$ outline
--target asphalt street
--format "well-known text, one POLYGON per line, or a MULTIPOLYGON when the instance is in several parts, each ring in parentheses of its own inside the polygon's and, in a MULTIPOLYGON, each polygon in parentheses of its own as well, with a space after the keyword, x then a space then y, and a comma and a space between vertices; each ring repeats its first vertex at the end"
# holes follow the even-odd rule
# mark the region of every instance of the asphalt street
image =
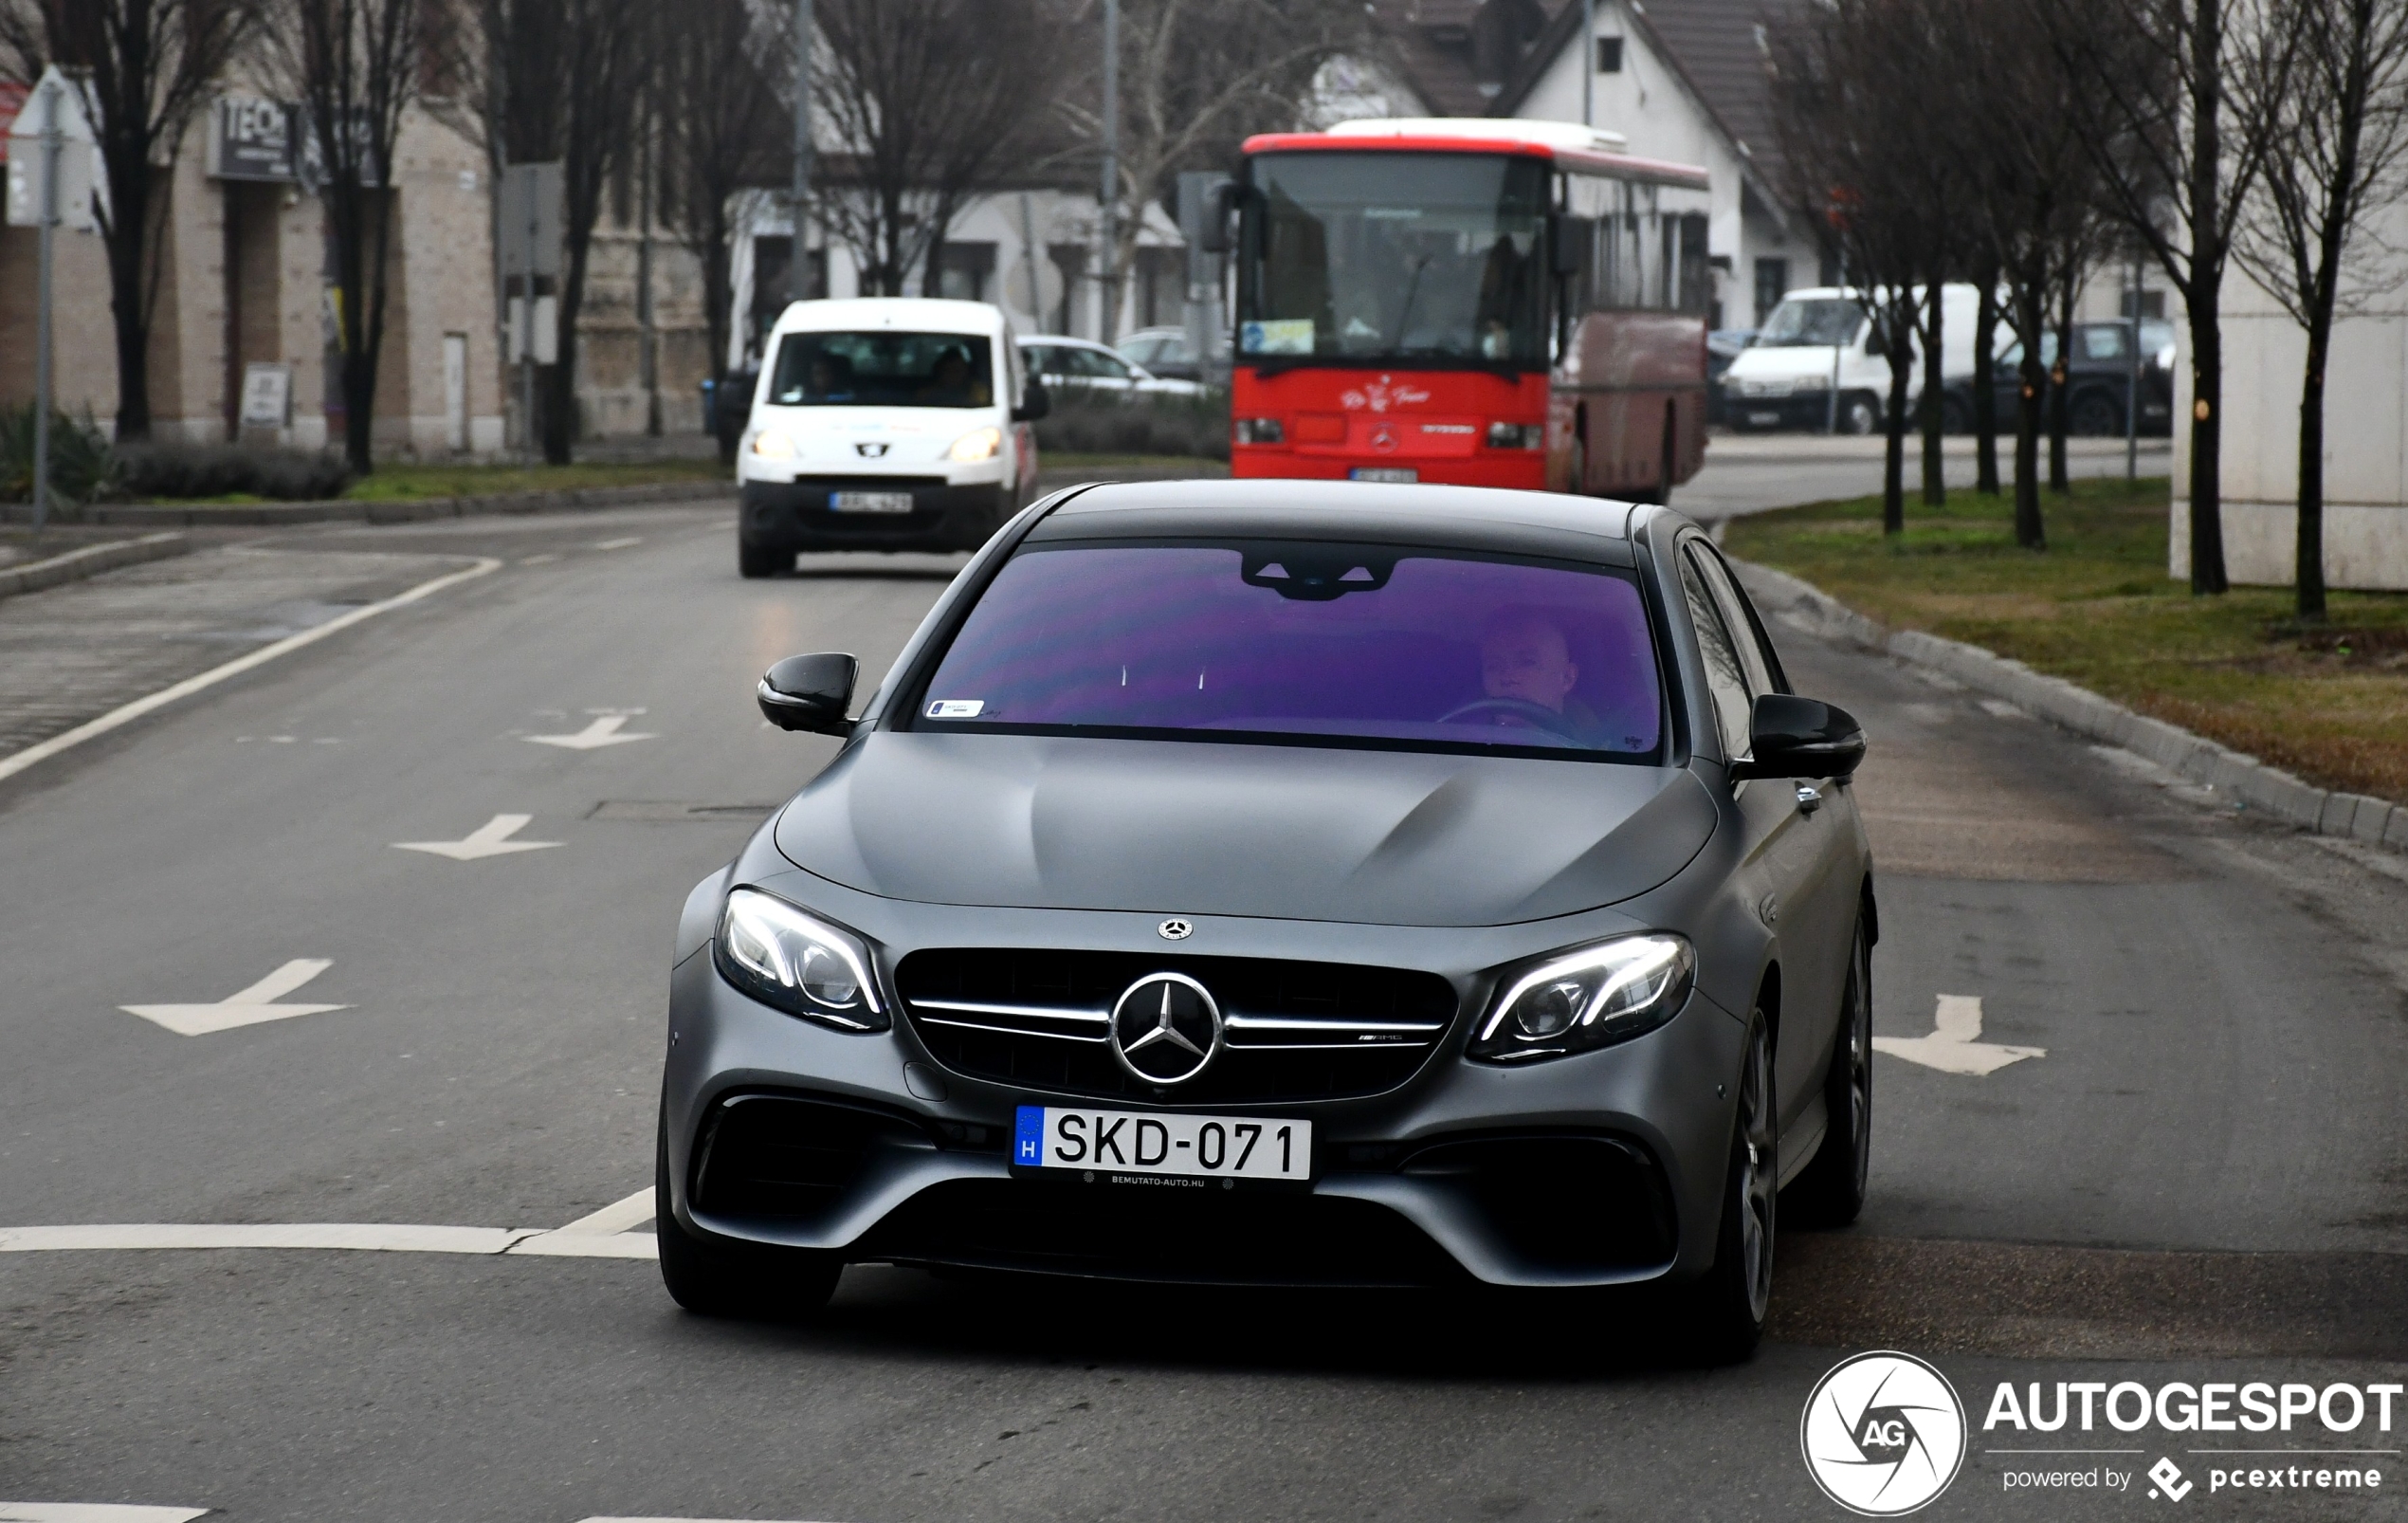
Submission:
MULTIPOLYGON (((2136 1493, 2018 1495, 1980 1409, 1997 1382, 2401 1382, 2408 1364, 2408 865, 2271 828, 2141 764, 1889 662, 1775 629, 1797 687, 1855 711, 1873 740, 1859 783, 1881 876, 1875 1032, 1912 1045, 1946 1012, 2026 1055, 1980 1075, 1880 1055, 1871 1203, 1847 1232, 1784 1235, 1771 1340, 1745 1367, 1692 1368, 1639 1307, 1037 1288, 855 1268, 822 1323, 772 1329, 679 1313, 645 1256, 668 938, 682 897, 835 749, 764 726, 751 686, 780 655, 841 648, 882 671, 959 558, 809 558, 794 579, 739 580, 729 505, 520 520, 283 532, 0 603, 0 761, 126 701, 463 570, 481 573, 376 613, 0 780, 0 1498, 215 1509, 233 1520, 1034 1519, 1837 1518, 1799 1461, 1798 1417, 1811 1386, 1846 1351, 1898 1347, 1938 1362, 1972 1407, 1974 1454, 1928 1517, 2100 1517, 2152 1504, 2136 1493), (320 1247, 166 1247, 175 1226, 198 1241, 318 1242, 320 1247)), ((2350 1496, 2189 1495, 2205 1516, 2402 1516, 2401 1409, 2391 1429, 2288 1441, 2386 1450, 2393 1487, 2350 1496)), ((2183 1440, 2109 1434, 2128 1477, 2183 1440)))

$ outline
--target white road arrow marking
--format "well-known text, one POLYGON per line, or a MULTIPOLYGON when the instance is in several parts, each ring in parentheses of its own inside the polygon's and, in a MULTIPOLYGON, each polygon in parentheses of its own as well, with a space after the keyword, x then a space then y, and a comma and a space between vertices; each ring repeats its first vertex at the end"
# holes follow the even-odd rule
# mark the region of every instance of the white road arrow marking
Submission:
POLYGON ((552 848, 563 844, 558 842, 515 841, 509 838, 531 822, 531 815, 500 814, 461 840, 392 843, 394 848, 428 853, 465 862, 490 856, 552 848))
POLYGON ((656 738, 652 733, 620 733, 629 715, 609 714, 594 718, 583 730, 573 734, 524 736, 530 742, 579 750, 592 749, 656 738))
POLYGON ((342 1004, 279 1004, 274 1001, 309 982, 332 965, 331 960, 301 959, 289 961, 263 980, 216 1004, 149 1004, 119 1007, 183 1036, 196 1036, 265 1021, 352 1008, 342 1004))
POLYGON ((2046 1049, 1980 1042, 1981 1000, 1979 997, 1938 995, 1934 1032, 1929 1036, 1908 1038, 1876 1037, 1871 1043, 1877 1051, 1943 1072, 1977 1076, 1986 1075, 2019 1060, 2046 1056, 2046 1049))

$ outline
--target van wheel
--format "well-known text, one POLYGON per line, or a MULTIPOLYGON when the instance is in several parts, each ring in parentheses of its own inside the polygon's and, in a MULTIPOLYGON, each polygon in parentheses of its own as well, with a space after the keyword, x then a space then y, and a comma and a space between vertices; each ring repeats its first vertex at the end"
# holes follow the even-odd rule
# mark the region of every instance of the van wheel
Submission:
POLYGON ((2094 389, 2082 393, 2072 400, 2068 422, 2069 431, 2079 436, 2101 437, 2122 436, 2125 431, 2122 408, 2112 396, 2104 391, 2094 389))
POLYGON ((794 561, 793 551, 781 551, 777 546, 757 544, 739 539, 739 561, 740 577, 747 578, 765 578, 793 568, 794 561))
POLYGON ((1877 431, 1879 425, 1879 410, 1872 397, 1860 393, 1844 395, 1838 407, 1837 428, 1839 432, 1853 435, 1868 435, 1877 431))

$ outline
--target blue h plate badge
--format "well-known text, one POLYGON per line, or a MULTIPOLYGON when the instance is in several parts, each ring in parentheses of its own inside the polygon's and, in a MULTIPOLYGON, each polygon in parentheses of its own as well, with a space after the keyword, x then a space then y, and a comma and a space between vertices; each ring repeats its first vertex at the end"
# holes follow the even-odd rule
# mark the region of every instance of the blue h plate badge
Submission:
POLYGON ((1044 1131, 1044 1110, 1042 1107, 1021 1106, 1016 1108, 1012 1163, 1024 1166, 1041 1166, 1044 1131))

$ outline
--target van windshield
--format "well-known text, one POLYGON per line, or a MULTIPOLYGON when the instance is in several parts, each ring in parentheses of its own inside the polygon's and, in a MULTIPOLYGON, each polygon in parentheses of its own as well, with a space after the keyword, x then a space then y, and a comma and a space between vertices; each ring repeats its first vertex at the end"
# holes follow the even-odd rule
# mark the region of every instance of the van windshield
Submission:
POLYGON ((1750 346, 1759 348, 1845 345, 1853 341, 1866 317, 1856 303, 1844 298, 1789 299, 1781 301, 1770 315, 1750 346))
POLYGON ((995 391, 992 345, 986 336, 881 330, 859 332, 809 332, 789 334, 780 344, 768 400, 778 406, 982 407, 993 405, 995 391))

